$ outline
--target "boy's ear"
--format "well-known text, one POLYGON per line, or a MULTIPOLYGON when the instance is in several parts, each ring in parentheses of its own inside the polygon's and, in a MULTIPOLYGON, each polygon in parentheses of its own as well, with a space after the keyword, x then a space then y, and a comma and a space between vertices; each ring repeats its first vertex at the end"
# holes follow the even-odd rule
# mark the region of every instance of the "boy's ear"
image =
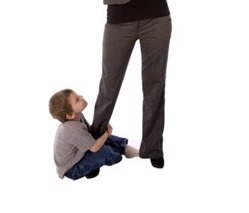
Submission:
POLYGON ((71 120, 75 118, 75 114, 73 113, 69 114, 66 114, 66 118, 67 120, 71 120))

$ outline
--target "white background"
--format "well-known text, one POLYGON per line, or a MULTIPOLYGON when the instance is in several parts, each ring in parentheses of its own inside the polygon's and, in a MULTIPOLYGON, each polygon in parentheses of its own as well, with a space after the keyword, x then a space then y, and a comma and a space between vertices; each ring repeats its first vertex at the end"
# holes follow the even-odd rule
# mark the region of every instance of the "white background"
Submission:
MULTIPOLYGON (((77 181, 66 179, 61 180, 56 176, 52 153, 54 135, 58 122, 52 119, 48 112, 48 100, 53 93, 64 88, 71 88, 82 94, 90 104, 84 113, 91 123, 101 70, 102 37, 106 16, 106 9, 101 0, 82 1, 76 0, 0 0, 0 83, 1 99, 0 110, 1 114, 0 139, 0 193, 1 197, 0 212, 8 213, 21 212, 31 213, 58 212, 119 212, 200 213, 219 213, 224 212, 249 213, 249 99, 249 54, 248 9, 246 0, 233 1, 229 0, 169 0, 173 27, 166 83, 166 119, 164 137, 165 168, 161 170, 153 168, 148 160, 138 159, 124 159, 121 163, 111 167, 102 167, 100 175, 96 178, 89 180, 84 178, 77 181)), ((139 43, 136 44, 111 122, 115 134, 129 138, 129 144, 139 147, 141 136, 141 124, 142 100, 139 43)))

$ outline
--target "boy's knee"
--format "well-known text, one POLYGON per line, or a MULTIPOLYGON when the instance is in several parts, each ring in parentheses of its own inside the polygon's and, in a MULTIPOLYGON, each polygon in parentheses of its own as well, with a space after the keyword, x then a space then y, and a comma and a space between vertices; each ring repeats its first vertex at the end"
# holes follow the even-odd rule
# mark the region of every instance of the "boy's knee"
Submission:
POLYGON ((106 161, 105 162, 105 165, 112 165, 117 163, 121 161, 122 159, 122 155, 119 153, 114 151, 111 147, 107 146, 104 145, 99 151, 100 151, 101 156, 102 160, 106 161))

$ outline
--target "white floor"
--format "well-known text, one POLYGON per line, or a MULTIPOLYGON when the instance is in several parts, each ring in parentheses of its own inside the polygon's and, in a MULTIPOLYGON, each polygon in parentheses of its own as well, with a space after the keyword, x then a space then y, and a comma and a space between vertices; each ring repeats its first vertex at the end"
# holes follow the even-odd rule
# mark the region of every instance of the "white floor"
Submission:
MULTIPOLYGON (((102 167, 99 177, 89 180, 85 179, 73 181, 67 179, 61 180, 56 176, 52 153, 54 133, 58 124, 48 113, 48 100, 53 93, 60 89, 69 87, 84 95, 90 104, 84 113, 91 123, 94 104, 98 89, 98 83, 101 73, 101 50, 103 29, 105 20, 105 8, 100 0, 87 3, 80 1, 62 1, 54 0, 34 1, 28 0, 20 1, 13 0, 0 2, 0 80, 1 102, 0 106, 1 118, 0 191, 1 199, 0 212, 9 213, 24 212, 28 213, 61 212, 120 212, 199 213, 249 213, 249 133, 249 71, 248 52, 249 48, 248 15, 245 1, 239 0, 235 3, 231 1, 168 1, 171 9, 173 28, 167 76, 166 97, 166 118, 164 138, 165 168, 161 170, 153 168, 148 160, 138 159, 124 159, 121 163, 111 167, 102 167)), ((129 138, 129 143, 139 148, 141 138, 142 102, 139 43, 136 44, 111 122, 115 134, 129 138)))

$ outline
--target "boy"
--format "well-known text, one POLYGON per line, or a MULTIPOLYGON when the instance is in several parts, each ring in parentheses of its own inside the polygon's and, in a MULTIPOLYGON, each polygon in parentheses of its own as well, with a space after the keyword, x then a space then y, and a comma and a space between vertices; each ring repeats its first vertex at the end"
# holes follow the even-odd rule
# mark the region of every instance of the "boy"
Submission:
POLYGON ((88 103, 84 99, 83 97, 77 94, 71 89, 65 89, 56 93, 50 98, 49 105, 49 110, 52 117, 60 121, 61 123, 58 128, 56 133, 54 145, 54 159, 57 169, 58 176, 62 179, 65 176, 71 179, 76 180, 83 177, 90 178, 96 177, 99 173, 100 167, 104 165, 114 165, 122 160, 122 153, 128 158, 130 158, 138 156, 138 150, 126 144, 129 140, 112 135, 112 128, 109 124, 106 130, 100 137, 95 140, 89 132, 89 125, 82 112, 86 107, 88 103))

